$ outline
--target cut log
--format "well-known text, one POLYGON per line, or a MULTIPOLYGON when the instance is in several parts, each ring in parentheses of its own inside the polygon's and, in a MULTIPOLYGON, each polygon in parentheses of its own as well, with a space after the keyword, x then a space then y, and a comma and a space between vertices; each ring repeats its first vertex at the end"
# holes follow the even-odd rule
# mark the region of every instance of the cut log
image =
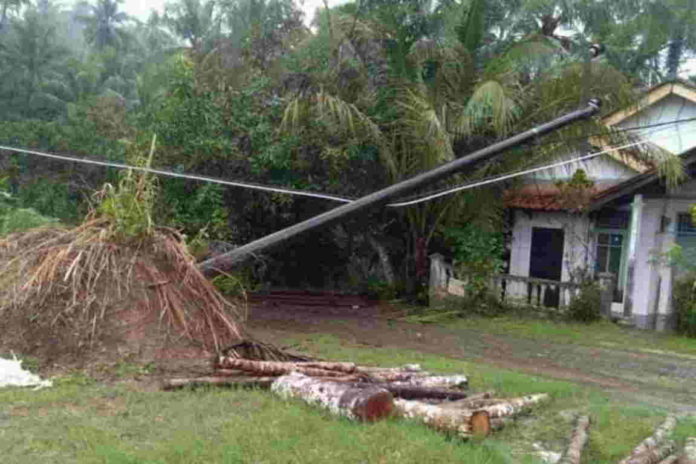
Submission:
POLYGON ((561 458, 557 464, 581 464, 582 452, 588 440, 588 435, 587 431, 590 424, 590 420, 588 416, 579 417, 575 428, 571 436, 569 444, 561 458))
POLYGON ((539 403, 549 399, 549 394, 536 394, 517 398, 506 399, 499 403, 491 405, 484 406, 478 409, 480 410, 484 410, 488 412, 491 418, 506 417, 513 416, 539 403))
POLYGON ((466 388, 468 385, 468 378, 462 375, 453 375, 451 376, 412 376, 403 380, 394 379, 390 380, 385 380, 400 386, 413 386, 429 388, 466 388))
POLYGON ((162 385, 163 390, 172 390, 187 387, 212 386, 217 386, 257 388, 269 388, 276 379, 275 377, 209 377, 185 378, 178 378, 165 380, 162 385))
POLYGON ((402 367, 394 368, 375 367, 359 366, 358 371, 369 374, 377 373, 378 374, 382 373, 383 374, 392 373, 396 374, 411 373, 423 373, 422 367, 418 364, 407 364, 402 367))
POLYGON ((678 464, 679 456, 677 455, 672 455, 659 462, 659 464, 678 464))
POLYGON ((679 460, 679 464, 696 464, 696 437, 689 437, 686 441, 683 453, 679 460))
POLYGON ((351 384, 321 380, 298 373, 291 374, 279 377, 271 386, 272 391, 286 398, 300 398, 309 403, 323 406, 335 414, 356 420, 375 421, 390 416, 394 408, 394 400, 392 394, 383 388, 373 386, 357 387, 351 384))
POLYGON ((314 362, 288 362, 266 361, 260 361, 227 357, 219 357, 216 367, 226 369, 237 369, 252 372, 258 375, 284 375, 293 372, 303 372, 309 375, 336 376, 353 373, 357 370, 354 363, 314 362), (326 374, 331 371, 334 374, 326 374))
POLYGON ((440 403, 440 406, 445 408, 462 409, 477 409, 481 407, 498 403, 504 401, 504 400, 493 398, 494 392, 483 392, 481 393, 473 394, 464 399, 440 403))
POLYGON ((434 429, 450 433, 454 433, 462 437, 469 437, 473 435, 487 436, 491 430, 491 426, 489 414, 485 411, 459 410, 442 408, 436 405, 432 405, 410 400, 396 399, 394 405, 399 415, 406 418, 419 420, 434 429))
POLYGON ((671 434, 677 423, 675 416, 668 416, 655 430, 653 434, 645 439, 637 446, 633 449, 630 455, 618 464, 628 464, 630 459, 634 456, 640 455, 652 449, 659 447, 667 438, 671 434))
POLYGON ((657 464, 662 460, 666 458, 674 452, 676 448, 675 443, 671 440, 666 440, 654 447, 650 447, 639 453, 632 455, 632 456, 621 461, 622 464, 657 464))
POLYGON ((400 383, 379 383, 374 385, 376 385, 386 389, 392 393, 397 398, 408 399, 412 400, 419 399, 459 400, 461 400, 467 397, 466 393, 459 391, 455 391, 439 388, 430 388, 412 385, 408 384, 404 385, 400 383))

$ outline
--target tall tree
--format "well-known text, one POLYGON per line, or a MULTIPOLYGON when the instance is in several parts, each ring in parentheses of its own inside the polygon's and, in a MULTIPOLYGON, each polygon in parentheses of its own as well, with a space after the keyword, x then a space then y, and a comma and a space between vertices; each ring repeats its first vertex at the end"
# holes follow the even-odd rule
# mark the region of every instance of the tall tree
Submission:
POLYGON ((94 46, 97 50, 102 50, 107 47, 118 47, 121 43, 123 39, 123 31, 120 27, 130 18, 127 14, 119 11, 119 4, 124 0, 97 0, 95 5, 90 5, 91 13, 81 19, 87 24, 87 34, 88 42, 94 46))
POLYGON ((64 99, 66 95, 63 74, 67 50, 60 42, 53 18, 40 13, 34 6, 26 9, 22 17, 13 20, 9 33, 0 40, 0 63, 4 63, 0 70, 0 98, 5 102, 1 107, 5 117, 14 118, 40 117, 48 119, 61 113, 64 107, 64 99))

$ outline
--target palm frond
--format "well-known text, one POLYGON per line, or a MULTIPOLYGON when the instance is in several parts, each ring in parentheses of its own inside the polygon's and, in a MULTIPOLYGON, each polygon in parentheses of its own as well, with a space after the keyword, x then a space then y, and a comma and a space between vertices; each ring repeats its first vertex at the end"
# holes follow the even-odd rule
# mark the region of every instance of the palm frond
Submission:
POLYGON ((464 112, 457 125, 457 131, 463 134, 472 134, 478 132, 492 131, 503 136, 511 132, 515 121, 519 117, 521 109, 511 90, 497 80, 488 80, 478 85, 464 108, 464 112))

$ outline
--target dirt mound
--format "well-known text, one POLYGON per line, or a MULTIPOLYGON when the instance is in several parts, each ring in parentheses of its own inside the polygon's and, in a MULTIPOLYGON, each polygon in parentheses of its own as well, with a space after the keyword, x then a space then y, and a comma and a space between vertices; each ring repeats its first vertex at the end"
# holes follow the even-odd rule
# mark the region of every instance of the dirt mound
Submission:
POLYGON ((45 364, 82 365, 100 359, 107 361, 125 357, 152 360, 160 358, 204 358, 242 339, 242 323, 245 317, 244 305, 226 300, 198 270, 181 237, 173 230, 157 228, 147 237, 129 241, 114 240, 109 220, 93 217, 75 229, 40 229, 10 236, 0 243, 0 349, 38 357, 45 364))

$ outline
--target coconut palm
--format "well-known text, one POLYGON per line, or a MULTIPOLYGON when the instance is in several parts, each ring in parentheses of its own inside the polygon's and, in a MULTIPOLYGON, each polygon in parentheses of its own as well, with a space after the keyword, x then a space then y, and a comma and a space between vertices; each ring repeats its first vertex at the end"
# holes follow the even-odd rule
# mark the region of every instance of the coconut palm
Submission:
POLYGON ((88 42, 92 44, 97 50, 102 50, 108 46, 116 48, 121 44, 124 39, 124 33, 121 27, 129 18, 127 14, 119 11, 119 4, 123 0, 97 0, 96 4, 90 6, 91 14, 81 18, 87 25, 86 33, 88 42))
MULTIPOLYGON (((629 80, 609 64, 599 61, 586 66, 578 61, 569 44, 556 37, 553 30, 532 33, 510 44, 501 55, 474 66, 473 61, 485 47, 486 1, 475 0, 461 16, 461 25, 456 29, 457 41, 447 40, 440 30, 413 30, 411 21, 385 21, 383 17, 331 14, 332 35, 336 44, 332 69, 314 76, 316 81, 290 100, 283 119, 283 130, 301 134, 308 129, 307 121, 317 121, 333 130, 336 137, 349 137, 378 146, 383 166, 395 182, 453 159, 475 148, 548 120, 581 106, 581 97, 589 93, 603 99, 609 108, 625 105, 634 98, 629 80), (345 75, 353 75, 359 86, 345 85, 345 75)), ((489 226, 501 217, 500 186, 463 196, 455 196, 410 207, 402 213, 410 230, 410 244, 416 259, 416 272, 422 273, 428 244, 439 229, 451 222, 474 221, 489 226)), ((558 132, 543 146, 499 158, 494 162, 479 166, 449 182, 476 178, 546 160, 584 141, 583 135, 602 130, 596 122, 587 122, 558 132)), ((679 175, 678 163, 668 159, 675 176, 679 175)))

